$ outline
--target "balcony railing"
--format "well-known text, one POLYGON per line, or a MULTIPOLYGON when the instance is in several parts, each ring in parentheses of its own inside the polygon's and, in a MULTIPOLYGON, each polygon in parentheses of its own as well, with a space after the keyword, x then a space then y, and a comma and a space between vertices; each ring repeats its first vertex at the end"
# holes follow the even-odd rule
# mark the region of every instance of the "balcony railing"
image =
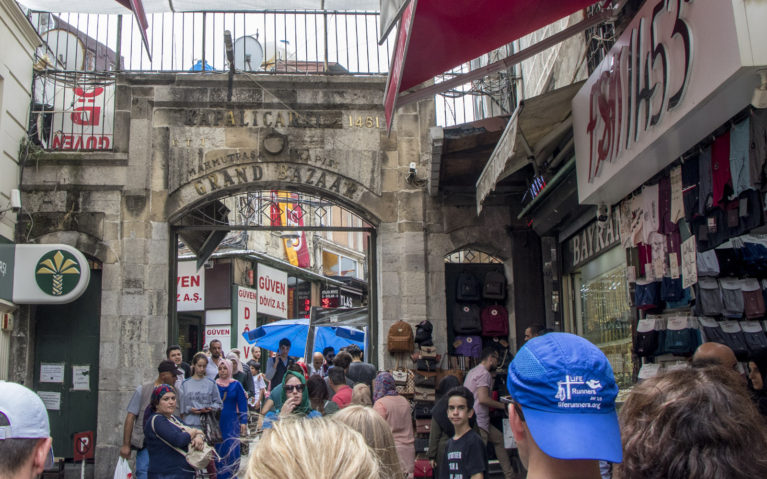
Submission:
POLYGON ((318 11, 262 11, 258 12, 172 12, 148 14, 148 34, 151 59, 143 45, 141 33, 132 16, 93 14, 29 12, 29 18, 48 45, 47 53, 54 69, 99 72, 118 70, 142 72, 225 71, 230 67, 226 60, 224 31, 231 32, 235 54, 234 63, 237 70, 258 73, 284 73, 378 75, 387 73, 393 35, 381 45, 377 45, 379 16, 376 12, 318 11))

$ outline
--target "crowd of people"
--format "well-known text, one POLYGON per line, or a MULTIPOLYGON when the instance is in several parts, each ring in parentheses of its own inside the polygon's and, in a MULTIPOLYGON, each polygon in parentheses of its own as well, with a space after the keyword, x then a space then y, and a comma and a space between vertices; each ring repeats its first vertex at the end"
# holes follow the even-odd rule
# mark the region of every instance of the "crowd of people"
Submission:
MULTIPOLYGON (((501 432, 486 420, 489 408, 503 408, 528 479, 546 478, 689 479, 767 477, 767 424, 764 419, 764 357, 756 355, 750 360, 748 374, 741 373, 732 350, 717 343, 703 343, 686 368, 673 370, 638 383, 628 395, 619 415, 616 410, 617 385, 607 357, 595 346, 581 337, 565 333, 548 333, 532 336, 507 368, 508 396, 499 401, 489 396, 489 376, 499 360, 492 347, 482 352, 480 363, 463 380, 448 374, 437 386, 437 399, 433 407, 429 453, 436 479, 480 479, 488 476, 488 444, 493 446, 505 475, 509 474, 501 432)), ((127 458, 136 450, 136 478, 189 479, 196 476, 187 451, 207 451, 212 434, 219 434, 205 477, 290 478, 413 478, 415 457, 413 421, 409 401, 398 393, 392 375, 363 362, 359 348, 315 355, 309 365, 288 356, 289 342, 267 361, 266 374, 261 373, 260 349, 244 366, 236 349, 224 356, 220 342, 212 341, 208 353, 194 354, 190 366, 184 367, 179 347, 171 345, 154 381, 138 386, 128 407, 120 456, 127 458), (249 411, 263 413, 263 434, 252 446, 246 464, 241 464, 240 446, 247 429, 249 411)), ((39 396, 19 384, 0 382, 0 478, 33 478, 50 464, 51 444, 47 413, 39 396)))

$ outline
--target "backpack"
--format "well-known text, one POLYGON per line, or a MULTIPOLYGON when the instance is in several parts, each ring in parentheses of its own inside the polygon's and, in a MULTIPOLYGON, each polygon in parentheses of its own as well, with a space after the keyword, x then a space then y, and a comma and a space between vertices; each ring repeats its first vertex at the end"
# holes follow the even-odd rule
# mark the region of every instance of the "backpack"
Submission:
POLYGON ((482 335, 490 337, 497 336, 508 336, 508 314, 506 309, 502 306, 496 305, 486 307, 482 310, 481 315, 482 335))
POLYGON ((457 300, 462 301, 480 301, 480 284, 478 279, 472 273, 466 272, 462 272, 458 277, 456 295, 457 300))
POLYGON ((400 320, 394 323, 389 329, 387 337, 387 343, 388 351, 392 353, 401 352, 411 353, 414 347, 414 335, 411 325, 404 321, 400 320))
POLYGON ((453 328, 455 333, 461 335, 468 335, 481 334, 482 328, 478 306, 473 304, 456 304, 454 308, 453 323, 453 328))
POLYGON ((502 272, 494 271, 490 271, 485 276, 482 294, 483 298, 490 299, 504 299, 506 292, 506 279, 502 272))

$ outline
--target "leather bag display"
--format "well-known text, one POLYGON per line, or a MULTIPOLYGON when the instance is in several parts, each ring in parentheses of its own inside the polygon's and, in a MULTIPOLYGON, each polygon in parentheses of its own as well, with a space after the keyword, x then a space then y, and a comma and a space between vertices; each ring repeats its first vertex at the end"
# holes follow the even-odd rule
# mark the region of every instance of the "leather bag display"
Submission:
POLYGON ((387 345, 389 353, 397 353, 402 352, 409 353, 413 351, 414 347, 414 336, 412 326, 404 321, 400 320, 394 323, 389 329, 387 337, 387 345))

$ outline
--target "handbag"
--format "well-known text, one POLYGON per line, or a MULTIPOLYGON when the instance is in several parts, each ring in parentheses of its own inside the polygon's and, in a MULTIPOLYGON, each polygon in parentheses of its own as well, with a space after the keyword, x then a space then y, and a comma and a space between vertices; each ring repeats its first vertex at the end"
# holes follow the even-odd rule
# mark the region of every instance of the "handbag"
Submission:
POLYGON ((436 347, 432 346, 421 346, 420 349, 420 358, 425 359, 435 359, 436 361, 437 356, 437 352, 436 347))
POLYGON ((431 465, 431 461, 427 459, 416 459, 414 466, 414 477, 421 478, 433 478, 433 469, 431 465))
POLYGON ((397 384, 397 380, 395 376, 395 383, 398 394, 403 395, 410 395, 414 394, 415 386, 415 379, 413 371, 403 368, 399 368, 391 372, 393 376, 395 371, 399 373, 398 375, 401 379, 403 372, 405 375, 406 379, 397 384))
POLYGON ((415 448, 416 452, 426 452, 428 451, 429 439, 427 438, 415 438, 415 448))
POLYGON ((431 431, 431 419, 416 419, 416 433, 423 434, 429 434, 431 431))
POLYGON ((416 361, 416 369, 420 371, 425 371, 432 372, 436 370, 436 359, 429 359, 421 358, 416 361))
POLYGON ((436 385, 436 374, 430 374, 426 375, 416 371, 415 376, 415 380, 414 384, 416 387, 429 388, 435 389, 436 385))
POLYGON ((437 371, 436 382, 437 386, 446 376, 453 376, 457 378, 461 384, 463 384, 464 376, 464 371, 460 369, 441 369, 437 371))
MULTIPOLYGON (((198 450, 193 448, 190 443, 186 452, 179 448, 174 447, 163 438, 156 432, 154 422, 157 416, 156 414, 152 419, 151 422, 152 429, 157 437, 169 447, 181 454, 185 457, 187 463, 196 470, 201 470, 207 467, 213 454, 220 459, 214 448, 210 445, 206 443, 203 444, 203 450, 198 450)), ((178 424, 172 417, 170 422, 183 430, 183 425, 178 424)))
POLYGON ((205 434, 206 442, 210 444, 218 444, 223 442, 223 437, 219 421, 215 418, 215 413, 211 411, 200 415, 200 419, 203 432, 205 434))
POLYGON ((406 369, 397 369, 390 371, 393 377, 396 385, 406 385, 408 376, 406 369))
POLYGON ((414 399, 418 401, 428 401, 433 402, 435 399, 435 389, 430 388, 414 387, 414 399))
POLYGON ((415 402, 413 409, 413 414, 416 420, 421 419, 431 419, 432 415, 431 412, 433 405, 428 403, 423 403, 415 402))

